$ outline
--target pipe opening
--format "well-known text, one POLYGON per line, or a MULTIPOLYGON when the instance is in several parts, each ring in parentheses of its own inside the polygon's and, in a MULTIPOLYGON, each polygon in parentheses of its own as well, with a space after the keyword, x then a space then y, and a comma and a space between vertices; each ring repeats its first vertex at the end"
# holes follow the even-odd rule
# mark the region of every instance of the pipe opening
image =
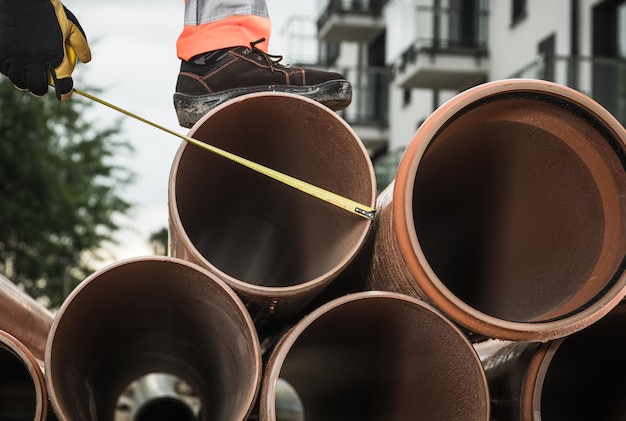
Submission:
MULTIPOLYGON (((298 285, 337 271, 357 251, 369 226, 369 221, 193 145, 183 145, 175 159, 170 187, 170 213, 174 215, 171 233, 203 266, 213 267, 231 277, 251 285, 278 287, 298 285)), ((375 197, 373 169, 366 152, 353 130, 334 113, 320 105, 301 97, 279 93, 246 96, 210 114, 192 129, 191 136, 233 153, 361 203, 373 204, 375 197)))
MULTIPOLYGON (((460 413, 465 420, 487 420, 489 415, 488 395, 482 367, 471 345, 449 322, 428 307, 416 302, 384 295, 357 299, 346 298, 337 300, 311 316, 313 320, 305 326, 298 326, 274 352, 278 359, 271 357, 268 370, 269 382, 276 381, 279 377, 288 383, 301 403, 304 414, 295 413, 297 419, 333 421, 351 419, 366 420, 417 419, 421 420, 456 419, 460 413)), ((262 418, 274 421, 281 418, 269 416, 263 410, 263 404, 267 402, 270 413, 278 414, 281 394, 277 390, 274 396, 262 397, 262 418)))
POLYGON ((626 339, 622 333, 626 326, 626 309, 623 303, 602 319, 585 329, 563 339, 549 363, 542 388, 538 388, 539 397, 534 398, 541 410, 541 421, 569 420, 574 421, 593 420, 626 420, 626 385, 624 381, 626 377, 626 362, 623 357, 626 353, 626 339))
POLYGON ((140 377, 127 386, 117 403, 116 420, 128 419, 132 421, 197 421, 201 408, 201 402, 196 392, 191 385, 179 377, 165 373, 150 373, 140 377))
POLYGON ((433 137, 417 168, 412 196, 412 213, 416 235, 425 258, 439 279, 451 293, 473 308, 490 316, 517 322, 540 322, 562 318, 589 305, 622 275, 626 244, 625 214, 626 180, 622 142, 610 128, 581 105, 546 93, 532 92, 499 93, 467 106, 452 117, 433 137))
POLYGON ((0 421, 32 420, 36 419, 38 405, 35 384, 30 372, 21 359, 10 347, 3 343, 0 343, 0 421))
POLYGON ((283 379, 279 378, 276 385, 276 398, 275 402, 276 412, 276 419, 282 421, 305 421, 304 414, 304 407, 301 399, 297 391, 290 383, 283 379))
POLYGON ((227 286, 205 270, 177 259, 156 257, 124 261, 97 272, 81 284, 63 304, 53 324, 46 357, 46 370, 51 399, 59 418, 82 420, 112 420, 120 396, 131 382, 148 373, 167 373, 185 381, 195 392, 203 408, 200 421, 244 419, 251 410, 260 380, 260 346, 251 320, 242 303, 227 286))

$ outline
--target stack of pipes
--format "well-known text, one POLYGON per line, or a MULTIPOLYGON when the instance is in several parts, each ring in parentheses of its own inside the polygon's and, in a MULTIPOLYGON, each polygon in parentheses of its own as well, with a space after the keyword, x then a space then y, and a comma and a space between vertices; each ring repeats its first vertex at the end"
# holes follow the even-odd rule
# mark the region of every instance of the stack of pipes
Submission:
POLYGON ((213 109, 190 130, 190 136, 377 209, 374 221, 359 217, 187 143, 181 145, 172 165, 169 183, 169 255, 141 257, 117 262, 89 276, 69 295, 54 318, 26 296, 6 292, 0 339, 0 420, 58 419, 63 421, 182 420, 325 420, 618 420, 626 417, 624 391, 626 305, 619 305, 626 292, 626 130, 605 108, 580 92, 550 82, 520 79, 491 82, 463 91, 440 107, 422 124, 408 144, 393 183, 377 195, 373 166, 358 136, 337 114, 306 98, 282 93, 250 94, 213 109))

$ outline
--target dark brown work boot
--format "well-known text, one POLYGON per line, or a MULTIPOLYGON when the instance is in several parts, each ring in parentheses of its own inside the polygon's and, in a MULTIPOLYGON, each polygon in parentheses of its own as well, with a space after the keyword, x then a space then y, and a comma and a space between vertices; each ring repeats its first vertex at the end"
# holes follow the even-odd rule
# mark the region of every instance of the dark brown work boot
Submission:
POLYGON ((182 62, 174 96, 174 104, 180 125, 189 128, 204 115, 218 105, 228 100, 248 93, 277 91, 298 94, 319 102, 334 110, 342 110, 350 104, 352 95, 351 85, 341 74, 319 70, 305 69, 280 64, 281 56, 272 56, 254 47, 263 40, 250 43, 250 47, 239 46, 207 53, 182 62))

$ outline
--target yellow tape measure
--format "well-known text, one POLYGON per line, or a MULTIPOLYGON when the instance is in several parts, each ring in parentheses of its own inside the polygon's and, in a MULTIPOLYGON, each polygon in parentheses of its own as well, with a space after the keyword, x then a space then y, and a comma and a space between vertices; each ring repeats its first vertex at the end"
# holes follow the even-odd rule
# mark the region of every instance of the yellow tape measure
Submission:
POLYGON ((74 92, 91 100, 99 103, 135 119, 180 138, 191 144, 195 145, 247 167, 259 173, 274 179, 303 192, 355 214, 370 220, 374 219, 376 211, 372 208, 337 194, 262 165, 185 135, 176 132, 114 105, 95 96, 78 89, 74 88, 74 92))

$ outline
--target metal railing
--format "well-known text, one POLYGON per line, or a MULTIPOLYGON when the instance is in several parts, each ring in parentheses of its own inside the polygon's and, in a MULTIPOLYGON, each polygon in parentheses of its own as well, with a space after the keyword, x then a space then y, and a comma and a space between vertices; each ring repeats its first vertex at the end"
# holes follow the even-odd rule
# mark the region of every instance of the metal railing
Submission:
POLYGON ((416 45, 420 48, 439 50, 487 50, 488 30, 488 8, 481 2, 456 3, 450 7, 441 7, 416 5, 417 21, 416 27, 417 33, 416 45), (467 9, 469 3, 475 4, 475 8, 467 9))
POLYGON ((383 7, 387 2, 389 0, 329 0, 323 5, 317 22, 318 28, 322 28, 334 14, 361 14, 377 16, 381 16, 383 7))
POLYGON ((527 78, 547 80, 574 88, 594 99, 612 113, 622 124, 626 124, 626 59, 603 57, 551 56, 539 56, 533 61, 512 75, 511 78, 527 78))
POLYGON ((389 94, 391 81, 389 68, 383 67, 366 67, 362 68, 352 67, 341 68, 333 69, 344 75, 351 84, 353 91, 353 97, 351 105, 344 110, 340 111, 340 114, 348 123, 373 126, 384 127, 388 126, 389 104, 389 94))
POLYGON ((470 9, 466 8, 469 3, 454 2, 452 7, 440 7, 421 5, 415 5, 416 19, 414 40, 409 47, 400 54, 400 60, 393 67, 402 72, 408 63, 413 63, 421 52, 436 53, 470 54, 481 56, 487 55, 488 47, 488 22, 489 12, 485 1, 470 2, 474 6, 470 9))

